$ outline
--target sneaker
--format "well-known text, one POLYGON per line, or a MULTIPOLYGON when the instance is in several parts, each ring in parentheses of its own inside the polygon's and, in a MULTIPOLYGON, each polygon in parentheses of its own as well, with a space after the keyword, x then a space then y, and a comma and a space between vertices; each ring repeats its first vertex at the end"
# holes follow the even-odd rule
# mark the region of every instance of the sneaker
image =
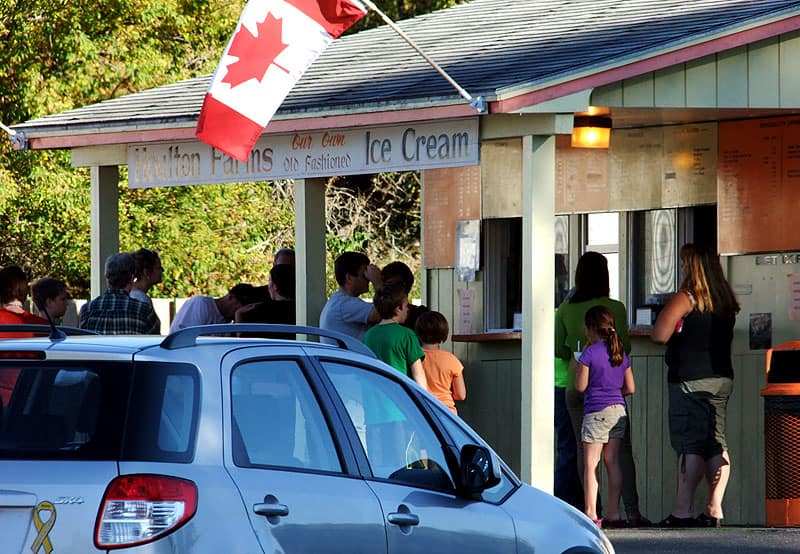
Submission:
POLYGON ((671 514, 659 522, 658 526, 664 528, 695 528, 700 526, 700 522, 694 517, 681 518, 671 514))
POLYGON ((700 527, 716 528, 720 528, 721 524, 722 518, 717 518, 709 516, 702 512, 696 519, 700 527))

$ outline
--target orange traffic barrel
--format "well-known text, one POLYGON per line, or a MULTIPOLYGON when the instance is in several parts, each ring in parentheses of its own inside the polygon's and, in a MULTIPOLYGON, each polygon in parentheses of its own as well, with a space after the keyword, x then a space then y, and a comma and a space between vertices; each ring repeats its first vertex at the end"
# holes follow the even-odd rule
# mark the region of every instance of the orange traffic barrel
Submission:
POLYGON ((772 527, 800 527, 800 340, 779 345, 767 351, 766 360, 767 384, 759 393, 764 397, 765 421, 765 466, 766 476, 765 515, 766 525, 772 527))

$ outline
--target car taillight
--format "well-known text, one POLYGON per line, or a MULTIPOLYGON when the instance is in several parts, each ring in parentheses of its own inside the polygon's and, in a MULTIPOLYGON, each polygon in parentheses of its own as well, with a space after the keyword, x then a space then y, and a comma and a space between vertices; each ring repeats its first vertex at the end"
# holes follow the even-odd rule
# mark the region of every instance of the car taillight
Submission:
POLYGON ((123 548, 154 541, 176 530, 195 515, 197 504, 197 487, 192 481, 168 476, 144 474, 134 474, 116 477, 108 486, 100 506, 95 527, 95 545, 101 549, 123 548))
POLYGON ((46 354, 42 351, 0 351, 0 358, 5 359, 34 359, 41 360, 46 359, 46 354))

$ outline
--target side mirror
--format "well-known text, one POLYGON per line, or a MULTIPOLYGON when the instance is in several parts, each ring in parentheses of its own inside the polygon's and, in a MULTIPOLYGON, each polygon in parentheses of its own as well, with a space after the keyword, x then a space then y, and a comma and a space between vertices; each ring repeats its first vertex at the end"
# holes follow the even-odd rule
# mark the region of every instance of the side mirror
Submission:
POLYGON ((460 454, 460 486, 463 493, 478 500, 483 491, 494 486, 501 482, 500 467, 491 451, 487 448, 482 446, 467 444, 462 447, 460 454))

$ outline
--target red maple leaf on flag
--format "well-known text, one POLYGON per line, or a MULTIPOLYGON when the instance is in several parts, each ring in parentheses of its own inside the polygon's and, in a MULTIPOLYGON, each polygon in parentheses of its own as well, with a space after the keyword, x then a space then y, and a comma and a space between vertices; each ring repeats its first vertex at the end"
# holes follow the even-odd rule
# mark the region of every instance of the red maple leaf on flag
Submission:
POLYGON ((243 24, 232 41, 228 54, 239 58, 227 66, 227 73, 222 81, 234 87, 253 78, 260 81, 271 64, 288 73, 289 71, 275 63, 275 58, 283 52, 288 45, 282 42, 282 21, 268 13, 264 21, 257 24, 257 36, 254 36, 243 24))

